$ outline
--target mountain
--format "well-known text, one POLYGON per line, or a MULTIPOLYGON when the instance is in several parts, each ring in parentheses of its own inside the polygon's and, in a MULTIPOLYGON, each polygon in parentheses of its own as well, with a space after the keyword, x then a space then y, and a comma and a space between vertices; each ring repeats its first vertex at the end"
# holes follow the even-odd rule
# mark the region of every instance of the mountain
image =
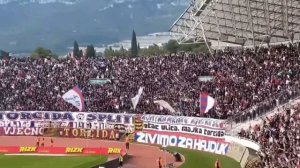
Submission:
POLYGON ((31 52, 38 46, 47 47, 58 53, 62 53, 66 52, 68 46, 72 45, 74 40, 77 40, 81 46, 84 45, 93 44, 96 46, 101 46, 126 39, 130 39, 132 30, 135 29, 137 35, 145 35, 150 33, 167 31, 174 21, 177 19, 187 6, 187 0, 0 0, 0 49, 12 52, 31 52))

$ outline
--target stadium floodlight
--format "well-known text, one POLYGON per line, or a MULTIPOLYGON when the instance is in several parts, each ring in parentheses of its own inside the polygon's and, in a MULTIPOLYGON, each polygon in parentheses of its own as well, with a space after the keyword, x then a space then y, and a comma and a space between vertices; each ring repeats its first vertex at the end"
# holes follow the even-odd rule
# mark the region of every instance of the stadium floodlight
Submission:
POLYGON ((188 7, 178 19, 174 23, 169 30, 172 33, 180 34, 182 36, 176 40, 180 43, 190 42, 190 39, 196 39, 206 42, 210 40, 220 41, 235 44, 242 46, 256 46, 262 44, 268 44, 284 42, 290 42, 292 43, 300 40, 299 34, 300 30, 300 0, 192 0, 188 7))

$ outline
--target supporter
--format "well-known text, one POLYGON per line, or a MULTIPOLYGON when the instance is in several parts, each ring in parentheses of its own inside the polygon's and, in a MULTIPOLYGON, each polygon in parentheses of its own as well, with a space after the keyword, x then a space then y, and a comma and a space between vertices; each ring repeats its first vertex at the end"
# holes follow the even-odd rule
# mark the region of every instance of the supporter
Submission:
POLYGON ((189 116, 200 116, 226 119, 232 116, 237 122, 258 116, 279 104, 283 103, 299 94, 299 66, 300 58, 298 52, 285 46, 275 46, 270 51, 263 49, 256 54, 251 51, 242 51, 228 50, 216 52, 213 56, 202 54, 192 54, 184 53, 173 56, 128 58, 113 58, 109 60, 99 59, 92 59, 79 61, 68 59, 57 60, 24 58, 18 59, 6 59, 0 61, 0 110, 32 110, 55 111, 78 111, 72 106, 62 100, 62 95, 75 85, 79 85, 85 98, 86 111, 103 112, 162 114, 170 114, 168 110, 164 109, 153 103, 154 100, 165 100, 182 115, 189 116), (199 108, 196 102, 199 98, 199 93, 204 91, 209 93, 217 102, 214 108, 207 114, 199 114, 199 108), (136 110, 134 112, 131 103, 131 98, 135 96, 140 86, 145 88, 136 110), (94 78, 107 78, 113 81, 101 86, 91 85, 88 80, 94 78), (198 80, 199 76, 214 76, 214 82, 202 82, 198 80))
POLYGON ((276 114, 272 117, 266 118, 261 126, 256 125, 255 127, 252 127, 248 130, 243 130, 240 132, 240 136, 251 139, 257 142, 261 145, 260 157, 262 162, 261 163, 263 168, 298 168, 300 160, 300 105, 298 104, 297 106, 291 109, 292 110, 287 109, 284 113, 276 114))

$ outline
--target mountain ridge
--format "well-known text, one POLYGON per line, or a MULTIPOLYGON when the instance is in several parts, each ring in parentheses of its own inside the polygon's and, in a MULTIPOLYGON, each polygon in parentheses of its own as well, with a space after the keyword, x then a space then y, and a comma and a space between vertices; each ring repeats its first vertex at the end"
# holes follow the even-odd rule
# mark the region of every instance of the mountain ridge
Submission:
POLYGON ((76 2, 80 0, 0 0, 0 5, 4 5, 14 3, 21 5, 24 5, 32 3, 44 4, 53 3, 60 3, 68 5, 72 5, 76 3, 76 2))
POLYGON ((40 46, 48 48, 58 53, 65 53, 70 45, 72 45, 74 40, 77 40, 81 46, 92 44, 96 46, 101 46, 127 39, 130 39, 132 30, 135 29, 138 35, 145 35, 150 33, 167 31, 172 24, 183 11, 186 7, 185 0, 72 0, 22 0, 23 2, 32 2, 29 4, 23 5, 15 2, 15 0, 11 0, 5 4, 3 2, 6 0, 0 0, 3 3, 0 7, 0 19, 2 22, 0 32, 0 49, 12 52, 32 52, 36 47, 40 46), (72 2, 77 2, 69 5, 60 2, 72 2), (42 1, 47 3, 40 4, 42 1))

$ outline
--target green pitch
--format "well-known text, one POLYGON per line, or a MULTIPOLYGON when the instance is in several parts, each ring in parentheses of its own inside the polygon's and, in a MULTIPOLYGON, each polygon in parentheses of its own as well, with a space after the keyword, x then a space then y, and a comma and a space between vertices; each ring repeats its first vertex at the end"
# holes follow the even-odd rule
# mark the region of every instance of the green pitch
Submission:
POLYGON ((193 150, 186 149, 173 147, 171 147, 167 149, 173 152, 177 152, 185 156, 185 163, 179 168, 214 168, 214 164, 217 158, 220 160, 222 168, 241 168, 240 164, 234 160, 228 157, 222 155, 218 155, 206 152, 193 150))
POLYGON ((63 157, 53 156, 20 156, 4 155, 0 155, 0 167, 3 168, 90 168, 97 165, 104 163, 108 159, 104 156, 67 156, 63 157))

